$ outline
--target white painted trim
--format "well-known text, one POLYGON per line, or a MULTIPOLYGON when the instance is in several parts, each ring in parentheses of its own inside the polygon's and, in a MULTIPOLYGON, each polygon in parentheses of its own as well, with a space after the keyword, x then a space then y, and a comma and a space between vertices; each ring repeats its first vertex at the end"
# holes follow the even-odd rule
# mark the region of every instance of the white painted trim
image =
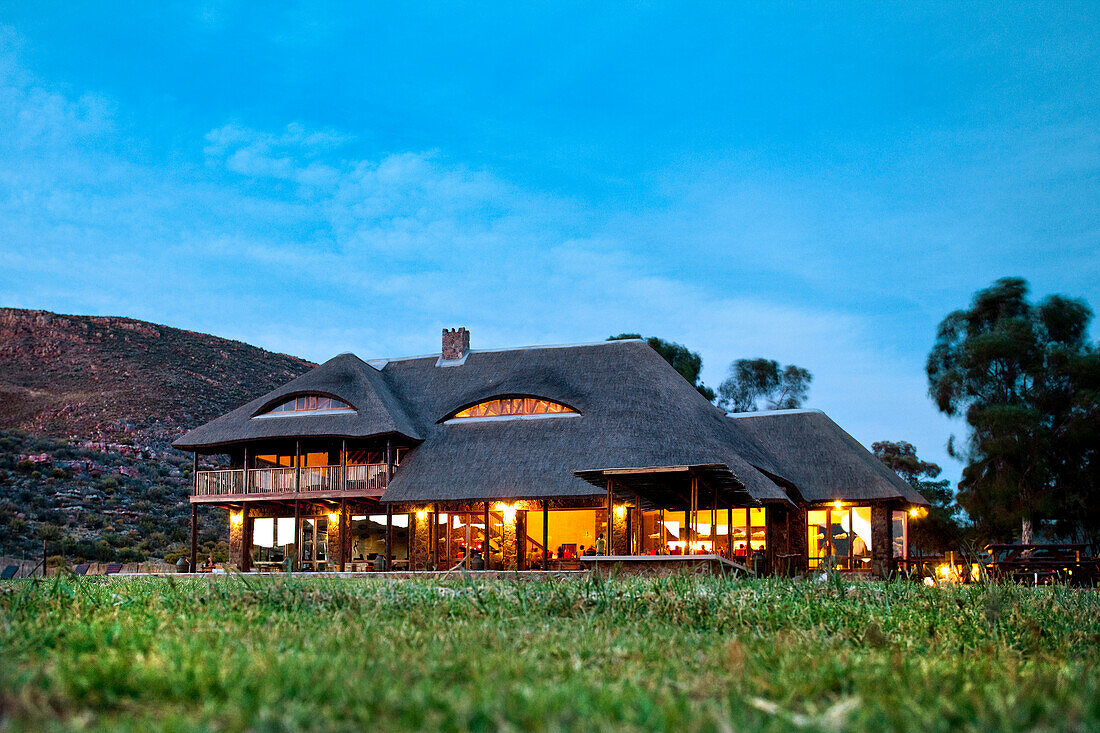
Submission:
POLYGON ((338 409, 316 410, 306 410, 289 412, 271 413, 267 413, 251 417, 250 419, 264 419, 273 418, 296 417, 350 414, 356 414, 357 410, 345 408, 338 409))
POLYGON ((527 420, 532 420, 581 417, 580 413, 574 412, 566 412, 562 413, 552 413, 544 414, 522 415, 487 416, 463 418, 451 418, 446 420, 441 424, 453 424, 506 421, 527 420))
POLYGON ((451 367, 464 365, 470 353, 469 348, 460 358, 456 359, 447 360, 442 357, 442 355, 437 359, 436 366, 439 367, 451 367))

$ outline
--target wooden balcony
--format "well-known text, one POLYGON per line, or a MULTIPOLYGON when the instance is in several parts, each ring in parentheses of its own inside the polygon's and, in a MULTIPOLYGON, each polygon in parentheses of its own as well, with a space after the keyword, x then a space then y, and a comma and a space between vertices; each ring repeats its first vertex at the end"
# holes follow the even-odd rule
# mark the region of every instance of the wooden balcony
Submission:
POLYGON ((384 493, 387 483, 387 464, 355 464, 344 467, 338 465, 301 468, 232 469, 197 472, 191 499, 192 503, 253 499, 338 498, 342 496, 377 497, 384 493))

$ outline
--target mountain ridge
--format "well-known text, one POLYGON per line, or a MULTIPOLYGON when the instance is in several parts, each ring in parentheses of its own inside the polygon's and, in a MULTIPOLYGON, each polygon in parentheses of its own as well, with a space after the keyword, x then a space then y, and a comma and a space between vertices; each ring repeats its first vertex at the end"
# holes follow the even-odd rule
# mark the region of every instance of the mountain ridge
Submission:
POLYGON ((283 384, 316 366, 306 360, 212 335, 119 316, 87 316, 60 314, 48 311, 0 308, 0 428, 21 430, 58 438, 78 438, 165 445, 184 431, 201 424, 283 384))

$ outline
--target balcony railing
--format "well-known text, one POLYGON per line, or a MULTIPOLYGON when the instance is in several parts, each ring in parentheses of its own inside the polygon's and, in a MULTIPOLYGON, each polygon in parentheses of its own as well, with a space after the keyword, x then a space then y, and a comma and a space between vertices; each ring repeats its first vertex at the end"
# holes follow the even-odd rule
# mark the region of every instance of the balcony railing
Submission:
MULTIPOLYGON (((345 488, 342 466, 318 466, 300 468, 300 484, 296 474, 298 469, 288 468, 251 469, 247 471, 236 469, 201 471, 197 472, 194 496, 289 494, 295 493, 308 494, 324 492, 339 492, 345 488)), ((386 464, 361 464, 346 466, 346 491, 374 491, 381 493, 387 486, 386 464)))

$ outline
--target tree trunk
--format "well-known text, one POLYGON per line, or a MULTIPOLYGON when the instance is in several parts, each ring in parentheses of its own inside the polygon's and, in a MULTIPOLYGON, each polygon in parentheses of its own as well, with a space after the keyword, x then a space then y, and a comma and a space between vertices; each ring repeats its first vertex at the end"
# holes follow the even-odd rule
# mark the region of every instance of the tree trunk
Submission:
POLYGON ((1022 520, 1021 539, 1021 544, 1027 545, 1032 543, 1033 536, 1032 523, 1029 518, 1025 518, 1022 520))

